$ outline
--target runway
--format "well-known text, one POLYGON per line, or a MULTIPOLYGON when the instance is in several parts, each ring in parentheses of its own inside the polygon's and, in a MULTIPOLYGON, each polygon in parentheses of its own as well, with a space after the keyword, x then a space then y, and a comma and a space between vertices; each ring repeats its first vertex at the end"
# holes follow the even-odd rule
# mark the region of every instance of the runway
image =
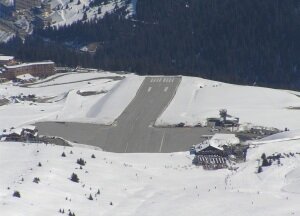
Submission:
POLYGON ((198 143, 204 139, 201 135, 208 135, 212 134, 209 128, 202 127, 190 128, 158 128, 153 126, 155 121, 172 100, 181 81, 181 77, 167 77, 146 77, 140 87, 135 97, 123 112, 111 126, 107 126, 91 124, 81 123, 53 122, 41 122, 36 124, 40 134, 51 136, 59 136, 71 141, 96 146, 101 148, 105 151, 123 153, 150 152, 175 152, 188 150, 190 146, 198 143))

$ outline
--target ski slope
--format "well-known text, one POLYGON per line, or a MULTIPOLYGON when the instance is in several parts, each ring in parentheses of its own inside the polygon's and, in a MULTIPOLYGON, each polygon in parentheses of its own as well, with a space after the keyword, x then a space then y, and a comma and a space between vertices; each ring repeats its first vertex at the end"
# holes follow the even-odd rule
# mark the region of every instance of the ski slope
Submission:
POLYGON ((78 145, 71 147, 65 147, 40 144, 0 143, 0 166, 2 173, 0 180, 0 212, 4 215, 41 215, 48 216, 59 215, 59 209, 63 209, 67 214, 69 209, 77 215, 93 215, 96 211, 98 215, 150 216, 171 215, 177 216, 186 215, 236 216, 245 215, 272 215, 276 216, 295 215, 300 214, 299 198, 300 176, 299 155, 281 160, 282 165, 274 165, 264 169, 262 173, 257 174, 257 160, 264 151, 267 155, 277 152, 291 152, 300 151, 300 145, 296 142, 291 141, 280 145, 275 143, 261 146, 250 150, 248 159, 246 163, 237 165, 241 167, 236 171, 224 170, 206 171, 201 168, 191 165, 192 158, 187 153, 161 154, 114 154, 88 148, 78 145), (79 183, 71 182, 70 177, 73 172, 79 176, 79 183), (81 168, 75 161, 82 157, 87 163, 81 168), (20 191, 21 198, 12 197, 14 191, 20 191), (32 181, 36 176, 41 181, 37 184, 32 181), (66 157, 60 156, 65 151, 66 157), (101 195, 96 195, 99 188, 101 195), (93 200, 88 199, 91 193, 93 200), (90 158, 93 153, 96 158, 90 158), (39 161, 42 166, 38 166, 39 161))

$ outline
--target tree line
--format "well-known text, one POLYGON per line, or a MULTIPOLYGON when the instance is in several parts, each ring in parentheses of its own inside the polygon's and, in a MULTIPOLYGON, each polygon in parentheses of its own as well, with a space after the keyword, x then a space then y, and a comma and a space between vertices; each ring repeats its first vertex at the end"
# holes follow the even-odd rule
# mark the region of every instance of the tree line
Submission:
POLYGON ((38 29, 23 43, 16 39, 7 44, 0 47, 7 52, 25 60, 31 60, 52 59, 60 65, 95 67, 110 70, 124 70, 144 74, 192 75, 227 82, 254 85, 252 84, 281 88, 300 89, 300 78, 299 74, 300 60, 300 2, 296 0, 246 0, 242 1, 236 0, 148 0, 144 1, 137 1, 136 12, 135 16, 130 19, 126 18, 126 10, 122 8, 116 8, 114 13, 106 14, 103 19, 77 23, 59 28, 38 29), (97 41, 98 47, 95 54, 81 53, 77 47, 97 41))

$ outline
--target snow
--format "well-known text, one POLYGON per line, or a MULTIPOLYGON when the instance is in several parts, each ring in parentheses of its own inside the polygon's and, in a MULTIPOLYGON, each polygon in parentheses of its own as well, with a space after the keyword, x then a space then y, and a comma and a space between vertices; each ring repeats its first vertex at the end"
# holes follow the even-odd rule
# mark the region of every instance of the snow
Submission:
MULTIPOLYGON (((26 95, 33 94, 37 97, 47 100, 49 103, 42 103, 34 104, 30 102, 12 103, 4 106, 0 106, 0 129, 15 126, 40 120, 85 122, 111 125, 125 109, 135 96, 144 78, 131 74, 123 75, 107 72, 97 72, 96 71, 83 73, 73 72, 54 75, 46 79, 38 81, 28 87, 14 86, 11 82, 0 84, 0 94, 1 98, 10 98, 21 94, 26 95), (81 95, 82 92, 95 92, 95 95, 85 96, 81 95), (14 121, 10 121, 10 112, 15 113, 14 121), (113 77, 126 78, 121 81, 117 80, 113 80, 113 77)), ((233 116, 239 117, 242 124, 241 128, 251 126, 256 126, 275 127, 284 130, 287 126, 291 131, 300 128, 299 122, 300 118, 298 106, 300 108, 300 97, 297 96, 297 92, 256 87, 233 85, 198 78, 186 77, 182 77, 182 80, 173 99, 165 110, 157 120, 155 125, 172 125, 182 122, 188 125, 195 125, 199 123, 203 124, 208 117, 218 117, 220 109, 227 109, 229 114, 233 116)))
POLYGON ((97 85, 93 85, 88 88, 77 90, 73 90, 69 92, 62 110, 57 115, 54 120, 56 121, 60 121, 83 122, 93 122, 97 123, 95 119, 87 119, 89 118, 87 114, 91 108, 92 107, 101 100, 102 100, 106 92, 110 90, 118 81, 109 82, 109 79, 104 79, 106 80, 102 80, 101 84, 103 84, 99 87, 98 85, 100 84, 98 81, 97 85), (87 90, 92 91, 100 91, 104 92, 96 95, 88 96, 85 97, 78 94, 78 90, 82 92, 87 90))
MULTIPOLYGON (((75 144, 71 147, 24 143, 0 142, 0 209, 1 215, 59 215, 59 209, 64 209, 66 215, 69 209, 77 215, 111 215, 150 216, 171 215, 176 216, 187 215, 191 216, 206 215, 216 216, 265 215, 283 216, 300 214, 300 154, 300 130, 291 130, 262 139, 248 150, 246 163, 235 164, 236 171, 226 169, 213 171, 206 171, 191 164, 193 157, 186 152, 159 154, 121 154, 105 152, 83 144, 75 144), (287 156, 280 159, 281 164, 274 163, 269 167, 263 167, 263 172, 258 174, 257 170, 264 152, 267 156, 280 153, 287 156), (75 161, 82 157, 87 163, 81 170, 75 161), (78 175, 80 182, 76 184, 69 179, 73 172, 78 175), (21 192, 21 199, 11 196, 15 190, 21 192), (41 178, 39 184, 32 182, 35 177, 41 178), (66 152, 66 157, 61 157, 62 152, 66 152), (87 200, 91 193, 93 200, 87 200), (101 195, 96 195, 99 188, 101 195), (91 158, 92 153, 96 158, 91 158), (40 161, 42 166, 37 166, 40 161)), ((23 101, 0 106, 0 129, 29 127, 30 123, 41 120, 61 120, 86 122, 93 121, 99 123, 111 124, 124 110, 136 94, 144 78, 133 74, 121 75, 108 72, 93 72, 89 73, 77 73, 57 74, 28 87, 16 86, 9 82, 0 84, 0 98, 8 98, 12 96, 34 94, 38 97, 49 98, 49 102, 37 103, 23 101), (96 92, 97 94, 89 96, 81 96, 78 92, 96 92), (113 80, 111 76, 127 77, 122 80, 113 80)), ((295 92, 254 87, 232 85, 196 78, 184 77, 174 98, 160 118, 166 122, 186 122, 193 124, 208 117, 217 116, 220 108, 227 108, 229 114, 240 117, 241 121, 262 125, 278 126, 280 122, 291 129, 299 127, 299 114, 297 110, 286 109, 290 106, 297 107, 299 102, 295 92)), ((213 144, 230 143, 236 144, 237 140, 233 135, 217 134, 212 138, 213 144)))
POLYGON ((12 56, 4 56, 0 54, 0 61, 9 61, 14 59, 14 57, 12 56))
POLYGON ((6 66, 8 65, 4 66, 9 69, 13 68, 17 68, 30 66, 39 65, 46 65, 51 64, 51 65, 55 63, 51 61, 43 61, 45 62, 40 62, 24 63, 16 65, 12 65, 6 66))
POLYGON ((102 3, 98 6, 92 7, 89 6, 92 0, 81 0, 81 4, 77 5, 77 1, 76 0, 71 3, 67 0, 51 0, 50 2, 52 10, 56 10, 50 16, 53 22, 52 26, 58 26, 69 25, 75 22, 79 21, 83 21, 83 22, 94 19, 101 19, 106 15, 104 14, 109 14, 115 12, 116 4, 120 8, 124 7, 127 11, 126 18, 131 18, 135 14, 136 10, 136 4, 137 0, 133 0, 127 4, 126 0, 110 0, 106 2, 102 3), (85 12, 87 16, 87 20, 83 20, 85 12), (101 13, 98 13, 99 8, 101 11, 101 13))
POLYGON ((267 168, 261 173, 257 175, 257 160, 264 151, 268 155, 278 151, 299 151, 300 147, 298 143, 292 141, 281 144, 268 144, 249 150, 249 156, 246 163, 239 164, 240 168, 236 171, 225 170, 206 171, 191 164, 192 158, 187 152, 167 154, 118 154, 78 147, 66 147, 40 144, 6 143, 0 143, 0 168, 2 172, 0 180, 0 212, 4 215, 59 215, 58 210, 63 208, 66 213, 69 209, 77 215, 92 215, 96 212, 100 215, 128 215, 132 216, 181 215, 209 215, 213 216, 266 215, 282 216, 300 213, 299 198, 300 175, 299 156, 281 159, 282 166, 273 165, 267 168), (81 170, 76 162, 78 158, 83 158, 87 163, 81 170), (79 177, 79 183, 72 182, 69 178, 74 171, 79 177), (21 198, 12 197, 14 191, 20 191, 21 198), (40 183, 36 184, 32 180, 36 177, 40 178, 40 183), (66 157, 61 157, 62 152, 66 152, 66 157), (94 159, 90 158, 93 153, 97 157, 94 159), (91 193, 93 200, 87 200, 91 193), (100 195, 95 195, 99 189, 100 195), (42 167, 37 166, 40 161, 42 167))
MULTIPOLYGON (((75 73, 57 74, 40 81, 36 84, 28 87, 15 86, 10 82, 0 84, 0 92, 1 98, 5 98, 9 99, 13 96, 17 96, 21 94, 26 95, 34 95, 39 98, 48 99, 48 102, 42 103, 35 103, 28 101, 21 101, 18 103, 11 103, 0 107, 0 131, 8 128, 21 126, 25 124, 31 124, 37 121, 48 120, 80 120, 80 118, 86 116, 86 111, 101 98, 115 85, 121 81, 114 81, 108 77, 122 77, 124 76, 113 73, 105 72, 91 72, 89 73, 75 73), (98 95, 84 97, 75 93, 78 91, 103 91, 103 93, 98 95), (72 112, 75 115, 71 116, 72 112), (76 119, 72 119, 73 116, 76 119)), ((110 119, 116 118, 118 116, 112 116, 110 119)), ((133 76, 129 74, 126 76, 133 76)), ((88 119, 82 119, 84 120, 88 121, 88 119)))
POLYGON ((117 117, 121 115, 121 114, 133 99, 137 92, 144 79, 144 77, 135 76, 131 76, 126 78, 117 85, 110 91, 100 100, 99 100, 91 107, 87 113, 87 117, 94 119, 96 123, 105 124, 112 124, 117 117))
POLYGON ((19 79, 24 80, 28 80, 37 79, 35 77, 30 74, 22 74, 24 75, 20 75, 15 78, 19 79))
POLYGON ((235 135, 236 134, 220 134, 219 133, 215 134, 210 140, 210 143, 218 146, 229 145, 235 145, 240 143, 239 137, 238 139, 235 135))
POLYGON ((211 137, 211 138, 200 143, 194 146, 197 151, 201 151, 205 149, 210 146, 220 150, 223 150, 223 146, 230 146, 240 144, 240 141, 238 137, 237 138, 235 134, 226 134, 216 133, 216 134, 211 137))
POLYGON ((188 125, 195 125, 199 123, 205 123, 206 119, 210 117, 219 117, 219 109, 227 109, 228 114, 240 118, 240 123, 244 124, 251 123, 255 125, 269 127, 275 127, 282 130, 286 128, 293 129, 300 129, 300 110, 295 108, 300 107, 300 97, 288 91, 257 87, 233 85, 219 82, 212 81, 200 78, 186 77, 182 77, 182 81, 174 98, 168 107, 156 121, 156 125, 174 125, 182 122, 188 125))
POLYGON ((294 130, 292 131, 287 131, 275 134, 264 138, 256 141, 253 141, 250 143, 255 144, 262 144, 269 143, 280 142, 292 140, 299 140, 300 138, 300 130, 294 130))
POLYGON ((5 43, 7 42, 15 36, 15 33, 13 33, 9 31, 1 29, 0 30, 0 43, 5 43))

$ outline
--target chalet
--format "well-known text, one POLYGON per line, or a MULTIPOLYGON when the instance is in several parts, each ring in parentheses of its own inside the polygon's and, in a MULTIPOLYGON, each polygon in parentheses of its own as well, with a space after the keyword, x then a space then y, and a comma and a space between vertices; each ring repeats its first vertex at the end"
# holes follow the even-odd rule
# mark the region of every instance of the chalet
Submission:
POLYGON ((219 169, 226 168, 227 166, 227 157, 226 153, 222 147, 219 147, 215 145, 211 145, 210 143, 206 143, 208 144, 201 145, 200 149, 197 152, 193 161, 194 164, 198 165, 203 166, 204 169, 210 169, 208 170, 215 169, 219 169))
POLYGON ((246 147, 241 145, 239 138, 234 135, 236 134, 216 134, 209 139, 191 148, 191 153, 195 153, 195 157, 193 161, 193 164, 203 166, 204 169, 216 169, 227 168, 231 160, 237 162, 242 161, 246 158, 246 154, 245 150, 247 149, 246 147))

